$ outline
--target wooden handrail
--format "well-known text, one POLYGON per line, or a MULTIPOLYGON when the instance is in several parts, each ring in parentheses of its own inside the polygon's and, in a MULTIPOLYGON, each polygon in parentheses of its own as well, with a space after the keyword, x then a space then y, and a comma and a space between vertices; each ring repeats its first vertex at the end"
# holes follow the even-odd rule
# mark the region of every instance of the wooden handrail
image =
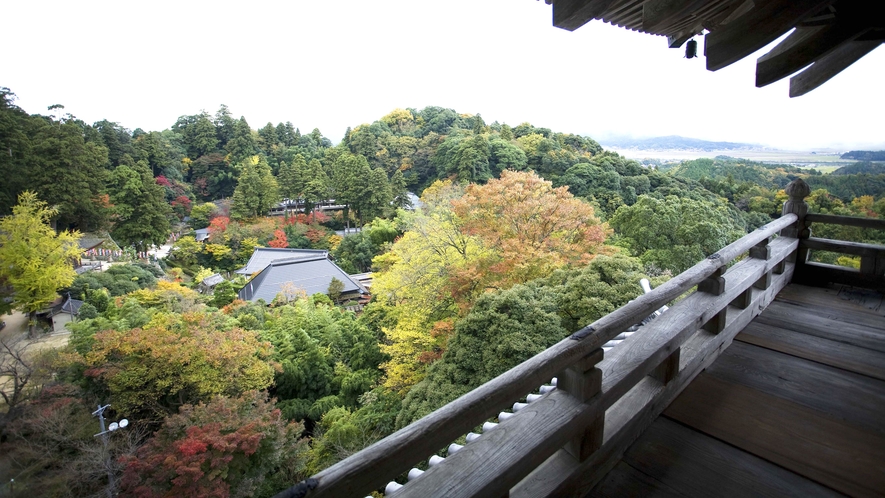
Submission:
MULTIPOLYGON (((727 246, 649 293, 645 294, 526 361, 419 420, 315 475, 310 481, 310 487, 315 488, 306 496, 363 496, 383 485, 491 417, 495 416, 502 407, 507 406, 600 348, 606 342, 695 286, 711 278, 718 279, 727 265, 741 255, 763 245, 774 235, 797 223, 800 219, 796 214, 788 213, 727 246)), ((639 381, 664 358, 672 353, 672 345, 685 338, 686 331, 699 321, 708 319, 707 315, 721 313, 731 299, 736 299, 754 283, 741 281, 748 286, 719 293, 706 307, 694 308, 687 313, 696 313, 663 345, 659 345, 623 376, 629 380, 616 382, 590 403, 586 403, 576 416, 582 420, 604 410, 618 399, 625 389, 639 381)), ((420 482, 429 483, 435 480, 432 476, 441 473, 435 467, 400 491, 424 489, 424 485, 414 486, 420 482)), ((754 263, 758 274, 770 273, 780 260, 773 259, 762 264, 754 263)), ((501 486, 510 486, 511 480, 522 475, 512 474, 491 476, 501 486)), ((558 429, 556 443, 573 436, 569 429, 558 429)), ((633 348, 646 344, 635 334, 624 343, 637 344, 633 348)), ((471 452, 459 453, 450 458, 464 461, 471 452)), ((500 425, 519 423, 520 415, 500 425)), ((620 351, 631 349, 629 345, 621 344, 620 351)), ((291 496, 290 489, 277 496, 291 496)), ((539 453, 531 458, 540 458, 544 452, 539 453)), ((786 255, 781 252, 776 254, 783 259, 786 255)), ((792 245, 783 250, 792 251, 792 245)))
POLYGON ((813 213, 809 213, 805 216, 805 220, 810 223, 817 223, 832 224, 844 226, 850 226, 874 229, 885 230, 885 219, 869 218, 834 215, 830 215, 813 213))
MULTIPOLYGON (((647 376, 705 323, 761 278, 797 248, 797 239, 782 238, 773 242, 771 258, 767 260, 746 260, 725 273, 725 290, 718 295, 698 291, 678 303, 666 313, 613 350, 598 366, 604 372, 600 394, 583 404, 559 390, 530 405, 531 415, 524 416, 522 411, 515 417, 504 421, 485 435, 447 459, 445 463, 434 467, 396 493, 395 497, 503 496, 528 473, 581 431, 582 427, 610 408, 647 376)), ((759 311, 747 308, 746 315, 751 316, 759 311)))
MULTIPOLYGON (((807 284, 816 285, 831 282, 878 289, 885 289, 885 246, 874 244, 834 240, 810 237, 810 231, 800 244, 800 257, 803 268, 797 272, 797 281, 807 284), (851 268, 806 261, 808 250, 821 250, 861 257, 859 271, 851 268)), ((885 220, 880 219, 842 216, 807 213, 804 218, 804 224, 822 223, 881 230, 885 229, 885 220)))

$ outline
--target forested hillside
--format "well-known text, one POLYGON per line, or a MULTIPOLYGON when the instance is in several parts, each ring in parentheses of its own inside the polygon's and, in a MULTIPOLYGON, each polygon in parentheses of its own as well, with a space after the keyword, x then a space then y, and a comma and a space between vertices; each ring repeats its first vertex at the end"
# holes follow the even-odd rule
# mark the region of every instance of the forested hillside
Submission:
POLYGON ((885 161, 885 151, 850 151, 841 155, 840 158, 845 159, 852 159, 862 161, 885 161))
MULTIPOLYGON (((809 199, 813 212, 885 217, 885 176, 869 166, 835 175, 723 157, 687 161, 661 172, 603 149, 594 139, 522 123, 512 126, 438 107, 394 110, 372 123, 354 124, 337 145, 317 129, 305 134, 288 122, 254 127, 227 108, 183 116, 163 131, 128 130, 109 119, 89 124, 54 107, 49 115, 29 114, 17 106, 11 90, 0 92, 0 176, 1 253, 30 261, 42 284, 39 296, 10 265, 0 264, 0 289, 16 309, 29 311, 60 295, 84 301, 65 348, 38 350, 33 336, 2 333, 3 374, 17 381, 4 384, 0 424, 0 475, 15 476, 15 496, 82 496, 103 494, 108 487, 130 496, 270 496, 445 404, 639 295, 643 276, 656 286, 780 213, 786 183, 801 176, 815 189, 809 199), (268 303, 238 301, 237 292, 251 277, 231 273, 247 264, 256 247, 323 249, 348 273, 373 272, 372 299, 359 313, 333 290, 308 296, 294 285, 268 303), (110 237, 120 250, 110 270, 78 274, 61 258, 63 269, 49 268, 37 249, 69 248, 82 233, 110 237), (107 418, 132 422, 109 437, 106 458, 92 411, 108 403, 107 418), (170 255, 157 261, 145 257, 148 248, 170 244, 170 255), (217 272, 224 278, 211 292, 199 284, 217 272), (421 207, 410 206, 409 191, 420 195, 421 207), (207 229, 206 240, 196 240, 195 229, 207 229)), ((882 242, 880 235, 849 227, 814 228, 816 236, 882 242)), ((831 257, 830 261, 854 266, 858 260, 831 257)))

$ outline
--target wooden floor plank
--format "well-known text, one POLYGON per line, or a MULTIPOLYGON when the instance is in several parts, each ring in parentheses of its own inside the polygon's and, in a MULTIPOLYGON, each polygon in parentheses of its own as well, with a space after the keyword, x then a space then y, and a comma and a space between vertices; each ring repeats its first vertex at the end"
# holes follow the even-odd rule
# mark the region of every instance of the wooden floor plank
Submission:
POLYGON ((687 496, 677 492, 664 484, 621 461, 617 464, 593 490, 585 496, 592 498, 649 497, 664 498, 683 498, 687 496))
POLYGON ((647 476, 686 496, 704 497, 715 496, 754 497, 759 496, 832 497, 840 494, 776 465, 661 416, 624 455, 623 461, 647 476))
MULTIPOLYGON (((719 379, 749 387, 797 403, 824 413, 835 419, 844 421, 885 435, 885 381, 869 377, 750 344, 735 341, 705 373, 719 379)), ((882 368, 885 369, 885 354, 881 354, 882 368)))
POLYGON ((885 437, 871 431, 867 431, 796 403, 745 386, 724 381, 704 373, 697 377, 664 413, 675 420, 845 494, 856 496, 881 496, 885 486, 885 437))
POLYGON ((843 321, 847 321, 853 324, 872 328, 880 330, 885 334, 885 317, 853 310, 848 310, 837 307, 818 305, 813 305, 784 301, 775 300, 769 307, 779 308, 784 307, 788 310, 794 310, 803 316, 808 314, 832 320, 843 321))
POLYGON ((784 303, 774 302, 755 319, 753 323, 763 323, 786 329, 793 330, 806 334, 882 352, 885 352, 885 329, 882 329, 851 323, 852 315, 847 313, 843 315, 841 319, 832 319, 809 313, 804 312, 804 307, 784 303))
POLYGON ((848 312, 868 314, 881 317, 885 316, 885 309, 881 307, 874 309, 864 306, 851 299, 850 292, 839 286, 835 288, 821 288, 794 284, 790 284, 778 294, 777 300, 799 304, 840 309, 848 312))
POLYGON ((842 300, 847 300, 881 314, 885 314, 885 296, 880 292, 870 289, 866 289, 843 285, 838 285, 839 290, 838 297, 842 300))
POLYGON ((819 337, 758 322, 753 322, 737 335, 735 340, 773 350, 885 381, 885 353, 819 337))

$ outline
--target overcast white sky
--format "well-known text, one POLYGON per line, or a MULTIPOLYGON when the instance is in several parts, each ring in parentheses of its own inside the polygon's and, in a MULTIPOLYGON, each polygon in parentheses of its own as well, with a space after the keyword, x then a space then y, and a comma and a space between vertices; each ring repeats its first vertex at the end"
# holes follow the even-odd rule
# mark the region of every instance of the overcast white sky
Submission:
POLYGON ((289 120, 304 132, 317 127, 337 144, 347 127, 374 121, 395 108, 441 106, 514 125, 527 121, 537 126, 599 138, 609 135, 654 136, 675 134, 703 139, 758 143, 784 148, 861 147, 885 144, 883 83, 885 74, 885 49, 880 48, 814 92, 796 99, 788 99, 788 79, 758 90, 754 85, 756 55, 715 73, 705 71, 703 57, 686 61, 682 50, 668 49, 664 38, 631 32, 595 21, 572 33, 552 27, 552 7, 535 0, 469 0, 425 1, 407 0, 198 2, 194 1, 98 2, 11 0, 2 6, 0 83, 18 95, 18 105, 31 113, 46 113, 46 106, 63 103, 66 111, 90 123, 106 118, 131 129, 160 130, 170 127, 179 115, 214 112, 225 102, 236 117, 245 116, 253 128, 289 120))

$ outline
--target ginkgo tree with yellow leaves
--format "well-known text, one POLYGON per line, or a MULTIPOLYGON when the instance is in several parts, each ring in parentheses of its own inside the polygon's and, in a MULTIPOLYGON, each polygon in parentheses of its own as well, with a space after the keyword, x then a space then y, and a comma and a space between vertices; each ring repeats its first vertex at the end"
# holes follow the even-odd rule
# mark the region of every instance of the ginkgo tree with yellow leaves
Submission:
POLYGON ((587 265, 597 254, 612 252, 603 244, 610 231, 595 215, 591 205, 569 194, 567 187, 556 188, 532 172, 505 171, 500 178, 481 185, 460 186, 449 181, 433 183, 422 195, 424 206, 419 212, 400 214, 400 220, 407 230, 389 251, 373 261, 378 268, 373 284, 376 306, 385 312, 387 326, 383 327, 387 342, 380 347, 391 358, 384 366, 386 374, 385 386, 402 394, 423 377, 426 366, 441 355, 451 334, 451 321, 466 314, 479 296, 489 291, 502 290, 545 275, 561 267, 587 265))
POLYGON ((25 191, 18 196, 18 204, 14 206, 12 215, 0 219, 0 279, 4 279, 13 289, 13 306, 29 316, 29 337, 36 333, 36 313, 56 300, 58 289, 71 285, 76 275, 72 263, 81 254, 78 242, 80 236, 78 232, 63 231, 58 233, 50 226, 50 222, 57 214, 57 210, 50 207, 33 192, 25 191))

